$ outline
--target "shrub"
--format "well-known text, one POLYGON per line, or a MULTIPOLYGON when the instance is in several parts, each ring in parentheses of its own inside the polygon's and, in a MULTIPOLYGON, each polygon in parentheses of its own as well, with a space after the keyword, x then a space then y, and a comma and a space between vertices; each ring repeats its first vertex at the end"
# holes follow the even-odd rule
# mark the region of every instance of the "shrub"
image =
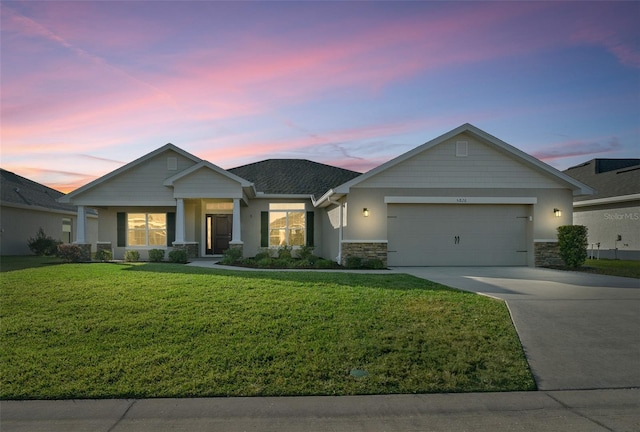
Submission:
POLYGON ((46 234, 41 226, 37 232, 35 238, 28 238, 28 246, 31 251, 35 254, 41 256, 45 255, 48 256, 55 255, 57 252, 57 248, 62 242, 58 241, 51 237, 46 235, 46 234))
POLYGON ((233 264, 242 259, 242 250, 238 248, 228 248, 223 254, 223 256, 221 260, 221 263, 226 265, 233 264))
POLYGON ((57 256, 69 263, 74 262, 83 262, 86 258, 81 247, 75 244, 61 244, 57 246, 57 256))
POLYGON ((182 249, 173 249, 169 254, 169 259, 172 263, 176 263, 185 264, 188 262, 188 256, 186 250, 182 249))
POLYGON ((351 256, 346 259, 346 267, 351 269, 360 268, 362 265, 362 259, 359 257, 351 256))
POLYGON ((255 255, 254 259, 255 261, 259 261, 265 258, 270 258, 270 254, 268 250, 263 250, 261 251, 255 255))
POLYGON ((165 253, 165 249, 153 249, 149 250, 149 261, 154 262, 160 262, 164 260, 165 253))
POLYGON ((304 260, 310 258, 312 255, 314 248, 314 247, 309 246, 305 245, 301 247, 300 248, 297 254, 300 259, 304 260))
POLYGON ((267 256, 258 260, 258 259, 255 260, 255 264, 257 267, 266 268, 270 267, 272 263, 273 259, 271 257, 267 256))
POLYGON ((101 249, 96 252, 95 256, 95 260, 104 262, 113 260, 112 259, 112 252, 109 250, 105 249, 101 249))
POLYGON ((369 260, 365 260, 362 264, 362 268, 371 269, 383 269, 385 268, 383 264, 382 260, 378 259, 367 259, 369 260))
POLYGON ((278 253, 277 257, 280 259, 291 259, 292 257, 292 247, 287 245, 282 246, 278 248, 278 253))
POLYGON ((329 269, 338 267, 336 263, 334 261, 323 259, 319 259, 315 265, 316 268, 321 269, 329 269))
POLYGON ((134 262, 139 261, 140 255, 138 251, 136 250, 127 250, 125 253, 125 261, 130 262, 134 262))
POLYGON ((587 235, 588 232, 587 227, 580 225, 567 225, 558 227, 558 239, 559 253, 561 258, 567 267, 576 269, 586 262, 588 242, 587 235))

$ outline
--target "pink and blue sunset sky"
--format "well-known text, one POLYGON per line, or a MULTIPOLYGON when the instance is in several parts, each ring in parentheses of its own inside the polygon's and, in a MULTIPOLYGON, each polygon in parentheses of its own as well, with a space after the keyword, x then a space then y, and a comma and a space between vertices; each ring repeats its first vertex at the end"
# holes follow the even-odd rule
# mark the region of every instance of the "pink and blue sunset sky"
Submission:
POLYGON ((469 122, 561 170, 593 158, 640 157, 640 2, 319 2, 1 1, 1 167, 66 193, 169 142, 226 169, 269 158, 302 158, 364 172, 464 123, 469 122))

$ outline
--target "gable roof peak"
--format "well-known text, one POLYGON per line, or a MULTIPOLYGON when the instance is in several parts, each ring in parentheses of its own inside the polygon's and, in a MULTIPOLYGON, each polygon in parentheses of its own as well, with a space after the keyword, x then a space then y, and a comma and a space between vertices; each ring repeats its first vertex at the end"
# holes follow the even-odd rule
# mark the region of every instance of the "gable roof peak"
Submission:
POLYGON ((70 203, 74 197, 106 181, 141 164, 150 159, 170 150, 181 155, 186 158, 191 160, 196 164, 202 161, 200 158, 182 149, 171 143, 168 143, 124 165, 119 168, 104 175, 81 187, 60 198, 58 202, 70 203))
POLYGON ((381 172, 386 170, 450 139, 463 133, 469 134, 517 159, 534 169, 556 178, 566 184, 574 191, 574 195, 588 195, 594 193, 593 189, 532 156, 469 123, 465 123, 460 126, 433 139, 359 176, 337 187, 334 192, 340 194, 348 193, 350 188, 381 172))

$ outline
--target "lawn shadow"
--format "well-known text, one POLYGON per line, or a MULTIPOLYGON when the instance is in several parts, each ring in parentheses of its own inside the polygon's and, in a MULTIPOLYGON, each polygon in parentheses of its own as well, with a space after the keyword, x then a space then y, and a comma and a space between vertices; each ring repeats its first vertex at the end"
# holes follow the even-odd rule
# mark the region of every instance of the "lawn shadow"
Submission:
POLYGON ((412 290, 451 291, 462 292, 466 294, 474 294, 455 289, 441 284, 406 274, 392 273, 381 271, 377 273, 359 273, 348 271, 328 271, 308 270, 286 271, 271 271, 255 270, 249 271, 186 266, 180 264, 158 263, 143 263, 122 269, 126 271, 182 274, 189 275, 204 275, 235 278, 247 280, 277 281, 281 282, 286 281, 320 286, 325 285, 345 285, 343 286, 391 290, 412 290))
POLYGON ((66 263, 59 258, 51 256, 43 256, 27 255, 25 256, 0 256, 0 273, 22 270, 32 268, 46 267, 63 264, 66 263))

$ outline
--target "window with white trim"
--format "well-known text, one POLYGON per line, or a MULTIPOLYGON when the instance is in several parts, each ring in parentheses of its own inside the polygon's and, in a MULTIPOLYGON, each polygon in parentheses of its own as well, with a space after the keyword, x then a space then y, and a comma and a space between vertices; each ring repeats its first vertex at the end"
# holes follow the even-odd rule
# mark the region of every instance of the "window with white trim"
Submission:
POLYGON ((127 213, 127 246, 165 246, 167 243, 167 218, 166 213, 127 213))
POLYGON ((305 203, 269 203, 269 247, 278 247, 286 245, 291 246, 305 246, 306 220, 305 203))

